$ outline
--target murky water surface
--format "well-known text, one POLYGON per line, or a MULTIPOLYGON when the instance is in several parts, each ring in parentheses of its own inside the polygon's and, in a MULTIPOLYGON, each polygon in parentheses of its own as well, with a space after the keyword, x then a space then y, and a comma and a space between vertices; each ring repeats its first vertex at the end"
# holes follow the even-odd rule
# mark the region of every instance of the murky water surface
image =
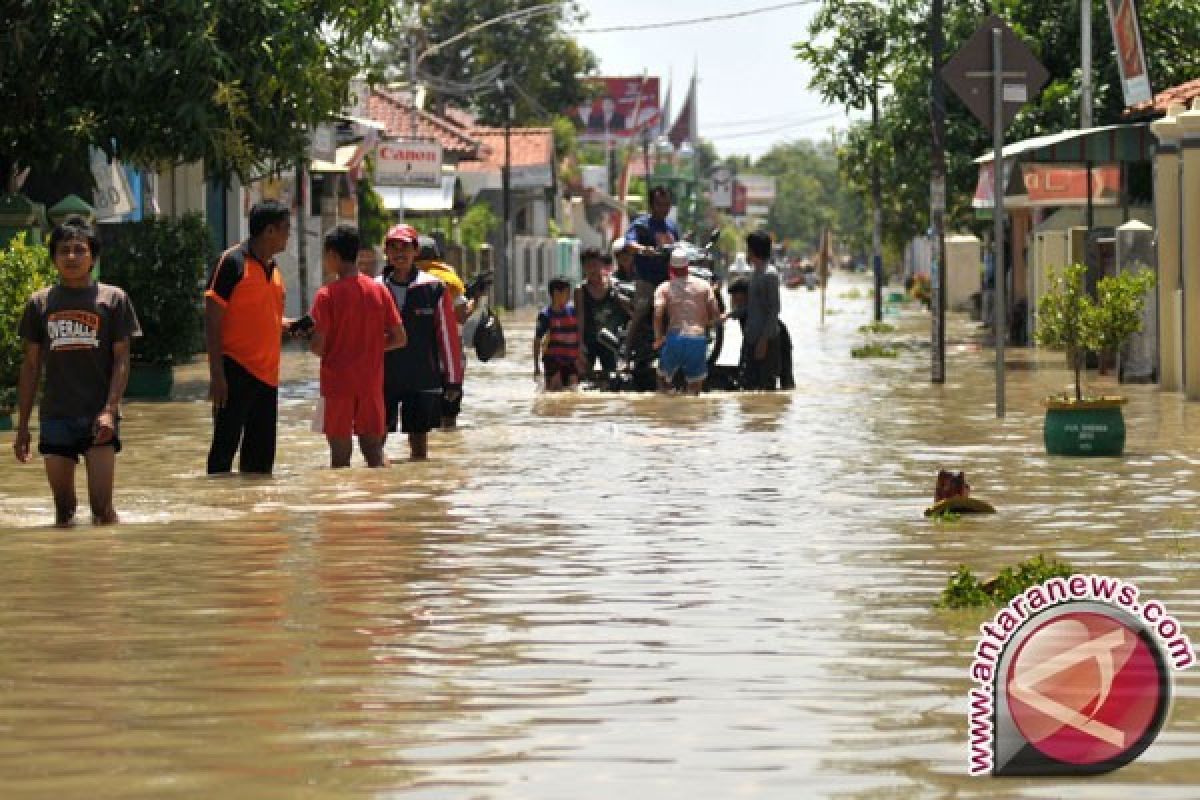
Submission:
POLYGON ((270 480, 202 476, 210 427, 201 364, 184 370, 174 403, 129 403, 119 466, 119 528, 56 531, 41 468, 0 461, 0 794, 5 798, 567 798, 1070 796, 1137 798, 1200 797, 1200 677, 1182 674, 1168 727, 1142 759, 1116 773, 1084 782, 965 778, 966 672, 980 613, 945 613, 931 608, 947 576, 960 562, 984 572, 1040 552, 1136 582, 1163 601, 1200 640, 1200 591, 1195 568, 1200 494, 1200 407, 1148 387, 1126 387, 1130 444, 1123 459, 1065 460, 1043 455, 1038 398, 1068 381, 1059 357, 1013 351, 1007 420, 993 419, 992 356, 969 343, 975 326, 955 320, 946 386, 928 383, 927 317, 912 309, 894 317, 909 347, 894 362, 849 359, 870 309, 844 278, 830 290, 831 315, 820 329, 817 293, 788 293, 784 308, 796 342, 798 390, 789 394, 673 397, 535 393, 528 358, 530 325, 512 324, 508 360, 471 366, 462 430, 434 436, 430 463, 330 472, 324 442, 307 429, 315 392, 315 361, 300 352, 286 358, 278 474, 270 480), (978 494, 1000 506, 998 515, 939 526, 921 518, 941 466, 965 469, 978 494))

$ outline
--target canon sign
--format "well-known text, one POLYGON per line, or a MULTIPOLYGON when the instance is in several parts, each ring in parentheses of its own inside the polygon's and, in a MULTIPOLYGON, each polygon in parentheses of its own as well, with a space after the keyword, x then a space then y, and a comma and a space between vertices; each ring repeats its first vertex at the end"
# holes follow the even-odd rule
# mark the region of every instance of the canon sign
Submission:
POLYGON ((375 159, 376 183, 380 185, 407 186, 440 186, 442 159, 442 150, 439 142, 418 140, 394 140, 380 142, 375 148, 375 159))

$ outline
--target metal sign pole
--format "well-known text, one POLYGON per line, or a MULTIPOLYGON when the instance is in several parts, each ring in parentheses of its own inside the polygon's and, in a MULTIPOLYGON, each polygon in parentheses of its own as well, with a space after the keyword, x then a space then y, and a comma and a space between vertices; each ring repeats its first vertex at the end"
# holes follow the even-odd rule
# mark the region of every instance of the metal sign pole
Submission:
POLYGON ((931 183, 932 267, 931 273, 932 347, 931 382, 937 384, 945 383, 945 315, 947 295, 947 275, 945 241, 946 174, 944 145, 945 137, 945 95, 942 74, 942 56, 944 43, 943 22, 943 0, 933 0, 930 27, 932 73, 931 100, 932 132, 931 183))
POLYGON ((1002 419, 1005 415, 1005 354, 1007 311, 1004 260, 1004 194, 1005 190, 1003 153, 1004 133, 1004 101, 1002 40, 1003 30, 996 28, 992 30, 993 127, 994 221, 994 248, 993 259, 994 297, 993 320, 995 336, 996 366, 996 417, 1002 419))

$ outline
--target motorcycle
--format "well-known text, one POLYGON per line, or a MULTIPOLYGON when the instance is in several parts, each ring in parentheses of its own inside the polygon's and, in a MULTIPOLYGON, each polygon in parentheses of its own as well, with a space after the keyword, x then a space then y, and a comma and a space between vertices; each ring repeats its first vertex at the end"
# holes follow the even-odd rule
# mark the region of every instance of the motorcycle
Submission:
MULTIPOLYGON (((657 389, 658 350, 654 346, 653 321, 647 316, 626 352, 625 347, 629 323, 628 319, 617 327, 601 329, 598 334, 599 343, 613 353, 618 364, 617 371, 592 376, 591 387, 604 391, 653 391, 657 389)), ((719 230, 714 230, 704 246, 698 247, 686 241, 660 247, 655 245, 653 234, 647 229, 636 226, 639 244, 657 249, 659 257, 668 258, 676 248, 687 249, 689 260, 689 274, 712 285, 722 315, 726 312, 720 280, 715 268, 715 259, 712 249, 719 237, 719 230)), ((721 352, 724 341, 724 320, 720 319, 706 330, 707 344, 706 359, 711 375, 721 352)), ((634 281, 618 281, 613 284, 621 303, 631 310, 635 301, 636 290, 634 281)), ((683 388, 684 382, 681 375, 675 375, 676 388, 683 388)))

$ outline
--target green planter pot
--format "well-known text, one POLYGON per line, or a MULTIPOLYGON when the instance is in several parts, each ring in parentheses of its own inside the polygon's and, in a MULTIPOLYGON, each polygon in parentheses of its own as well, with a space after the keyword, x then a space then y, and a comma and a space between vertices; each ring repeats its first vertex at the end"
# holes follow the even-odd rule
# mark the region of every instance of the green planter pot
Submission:
POLYGON ((149 364, 139 364, 135 363, 131 367, 130 375, 125 394, 125 398, 156 400, 169 400, 173 386, 173 367, 169 365, 149 364))
POLYGON ((1100 400, 1077 403, 1068 403, 1060 401, 1048 401, 1044 425, 1044 440, 1047 453, 1053 455, 1080 456, 1119 456, 1123 453, 1126 433, 1122 410, 1124 398, 1106 398, 1100 400))

